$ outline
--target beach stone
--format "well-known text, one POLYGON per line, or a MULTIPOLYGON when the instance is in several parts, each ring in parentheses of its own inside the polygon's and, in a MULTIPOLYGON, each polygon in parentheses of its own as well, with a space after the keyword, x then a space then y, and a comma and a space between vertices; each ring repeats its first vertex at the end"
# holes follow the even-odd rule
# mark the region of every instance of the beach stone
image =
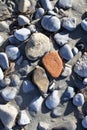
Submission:
POLYGON ((28 43, 26 44, 25 51, 26 55, 29 60, 34 60, 38 59, 38 58, 43 56, 46 52, 50 51, 50 41, 48 37, 41 33, 34 33, 34 35, 33 33, 29 39, 28 43))
POLYGON ((28 112, 25 110, 21 110, 23 111, 20 111, 19 115, 18 124, 21 125, 26 125, 30 123, 30 119, 28 115, 28 112))
POLYGON ((0 66, 4 69, 8 69, 9 67, 9 61, 6 53, 2 52, 0 52, 0 66))
POLYGON ((58 5, 63 8, 66 9, 71 8, 73 3, 73 0, 66 0, 62 1, 64 0, 59 0, 58 5))
POLYGON ((21 43, 22 42, 17 39, 16 38, 14 35, 11 35, 11 37, 10 35, 8 39, 10 43, 16 45, 20 45, 21 43))
POLYGON ((84 102, 84 97, 82 93, 78 93, 78 95, 77 93, 73 99, 73 104, 78 107, 83 105, 85 101, 84 102))
POLYGON ((15 124, 16 118, 18 114, 18 108, 16 104, 14 106, 14 104, 10 102, 4 105, 0 105, 0 119, 3 124, 6 128, 11 129, 15 124))
POLYGON ((18 17, 18 25, 21 26, 27 25, 31 22, 30 21, 26 16, 20 15, 18 17))
POLYGON ((1 21, 0 24, 0 32, 8 32, 9 30, 9 26, 7 22, 5 21, 1 21))
POLYGON ((15 99, 17 93, 17 89, 13 87, 7 87, 3 89, 1 93, 1 94, 5 101, 10 101, 14 99, 15 99))
POLYGON ((45 54, 46 55, 42 58, 42 62, 46 69, 51 75, 52 77, 57 78, 59 77, 62 72, 63 68, 63 64, 62 60, 59 55, 57 51, 50 51, 49 53, 45 54))
POLYGON ((20 55, 20 51, 19 51, 18 47, 12 45, 8 45, 5 49, 5 51, 9 59, 13 61, 17 59, 20 55))
POLYGON ((49 15, 51 15, 56 16, 57 14, 52 10, 50 10, 46 13, 49 15))
POLYGON ((62 75, 63 77, 67 77, 71 75, 72 71, 72 67, 69 65, 65 64, 65 65, 62 75))
POLYGON ((41 122, 41 120, 38 124, 38 130, 48 130, 49 128, 49 124, 45 122, 41 122))
POLYGON ((50 96, 48 96, 45 102, 45 104, 47 108, 52 110, 53 109, 57 107, 59 105, 60 101, 60 96, 58 90, 54 90, 50 96))
POLYGON ((0 37, 0 46, 3 44, 4 40, 4 39, 1 35, 0 37))
POLYGON ((62 46, 70 41, 69 34, 63 33, 65 32, 60 32, 62 33, 58 33, 54 35, 54 39, 59 46, 62 46))
POLYGON ((33 80, 36 85, 41 92, 43 94, 47 93, 47 92, 49 85, 49 80, 48 80, 45 70, 41 67, 39 66, 38 65, 34 71, 33 76, 33 80))
POLYGON ((83 19, 81 23, 81 27, 82 27, 84 31, 87 31, 87 18, 83 19))
POLYGON ((76 26, 76 18, 74 17, 72 18, 63 18, 62 23, 62 27, 63 27, 69 31, 71 31, 75 30, 76 26))
POLYGON ((84 78, 83 83, 85 85, 87 85, 87 78, 84 78))
POLYGON ((10 85, 11 80, 10 79, 9 77, 5 77, 4 79, 0 80, 0 85, 1 87, 5 87, 9 85, 10 85))
POLYGON ((0 69, 0 80, 3 80, 4 76, 4 74, 1 68, 0 69))
POLYGON ((21 105, 23 102, 23 97, 19 95, 15 97, 16 104, 19 106, 21 106, 21 105))
POLYGON ((77 47, 73 47, 75 48, 72 48, 73 55, 75 55, 79 52, 77 47))
POLYGON ((25 28, 21 28, 21 29, 15 31, 14 35, 18 40, 22 42, 26 40, 30 35, 31 34, 30 30, 25 28))
POLYGON ((28 29, 32 32, 30 33, 33 33, 37 32, 36 26, 32 24, 29 26, 28 25, 28 29))
POLYGON ((56 32, 60 29, 61 25, 60 24, 60 20, 55 16, 50 15, 47 15, 43 16, 43 17, 41 21, 41 24, 44 29, 50 32, 56 32))
POLYGON ((14 86, 19 86, 20 84, 20 79, 19 75, 15 74, 12 74, 10 77, 11 81, 11 85, 14 86))
POLYGON ((38 8, 36 11, 35 15, 35 19, 41 18, 44 14, 45 12, 43 8, 38 8))
POLYGON ((52 113, 52 117, 61 117, 63 115, 64 111, 64 110, 63 106, 59 106, 57 107, 54 109, 53 109, 52 113))
POLYGON ((29 110, 35 112, 36 113, 40 111, 41 111, 41 107, 43 102, 43 100, 42 96, 38 97, 37 97, 34 99, 33 100, 30 104, 29 106, 29 110))
POLYGON ((17 65, 19 66, 19 64, 20 66, 23 60, 23 56, 20 56, 17 61, 16 64, 17 65))
POLYGON ((86 130, 87 126, 87 116, 85 116, 82 121, 82 125, 84 129, 85 128, 86 130))
POLYGON ((69 60, 73 58, 73 54, 71 48, 68 44, 65 44, 64 46, 60 48, 59 52, 60 56, 68 61, 69 60))
POLYGON ((81 77, 85 77, 83 78, 87 77, 87 53, 86 52, 81 56, 83 57, 79 58, 79 60, 75 63, 74 68, 74 72, 80 76, 81 77))
POLYGON ((45 10, 52 10, 53 8, 50 0, 40 0, 40 2, 42 6, 45 10))

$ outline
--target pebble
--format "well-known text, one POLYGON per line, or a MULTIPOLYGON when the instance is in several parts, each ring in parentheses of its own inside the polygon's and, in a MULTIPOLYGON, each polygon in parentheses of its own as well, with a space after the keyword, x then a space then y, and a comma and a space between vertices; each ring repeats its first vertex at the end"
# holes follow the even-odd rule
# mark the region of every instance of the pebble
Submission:
POLYGON ((23 111, 20 111, 19 115, 18 124, 21 125, 26 125, 30 123, 30 119, 28 115, 28 112, 25 110, 21 110, 23 111))
POLYGON ((19 51, 18 47, 12 45, 8 45, 5 49, 5 51, 9 59, 13 61, 17 59, 20 55, 20 51, 19 51))
POLYGON ((11 35, 11 37, 10 35, 8 39, 10 43, 16 45, 20 45, 21 43, 22 42, 17 39, 16 38, 14 35, 11 35))
POLYGON ((60 56, 68 61, 73 58, 73 54, 71 48, 68 44, 65 44, 64 46, 60 48, 59 52, 60 56))
POLYGON ((17 61, 16 64, 17 65, 21 65, 21 64, 23 60, 23 56, 20 56, 17 61))
POLYGON ((56 32, 61 28, 60 21, 56 16, 49 15, 45 15, 45 17, 44 15, 41 21, 41 24, 44 29, 50 32, 56 32))
POLYGON ((5 77, 4 79, 0 80, 0 86, 3 87, 9 86, 11 81, 9 77, 5 77))
POLYGON ((36 85, 42 94, 48 93, 47 92, 49 85, 49 80, 48 80, 45 70, 41 67, 39 66, 38 65, 34 71, 33 76, 33 80, 36 85))
POLYGON ((1 47, 4 41, 4 39, 1 35, 0 38, 0 45, 1 47))
POLYGON ((50 10, 46 13, 49 15, 57 16, 55 15, 57 15, 54 11, 50 10))
POLYGON ((84 129, 85 128, 86 130, 87 126, 87 116, 85 116, 82 121, 82 125, 84 129))
POLYGON ((76 18, 74 17, 72 18, 63 18, 62 23, 62 27, 63 27, 69 31, 72 31, 76 29, 76 18))
POLYGON ((13 87, 7 87, 3 89, 1 93, 2 96, 5 101, 10 101, 14 99, 15 99, 17 93, 17 89, 13 87))
POLYGON ((38 124, 38 129, 41 130, 48 130, 49 128, 49 124, 45 122, 40 121, 38 124))
POLYGON ((64 0, 59 0, 58 5, 63 8, 66 9, 71 8, 73 3, 73 0, 66 0, 62 1, 64 0))
POLYGON ((42 62, 46 69, 50 74, 52 77, 57 78, 59 77, 63 69, 63 64, 62 60, 59 55, 57 51, 50 51, 49 53, 45 54, 46 55, 42 58, 42 62))
POLYGON ((65 65, 62 75, 63 77, 67 77, 71 75, 72 71, 72 69, 70 65, 65 64, 65 65))
POLYGON ((21 26, 27 25, 31 22, 30 21, 26 16, 20 15, 18 17, 18 25, 21 26))
POLYGON ((81 27, 82 27, 84 31, 87 31, 87 18, 83 19, 81 23, 81 27))
POLYGON ((57 107, 54 109, 53 109, 52 113, 52 117, 61 117, 63 115, 64 111, 64 110, 63 106, 59 106, 57 107))
POLYGON ((62 46, 70 41, 69 34, 63 33, 65 32, 60 32, 62 33, 58 33, 54 35, 54 39, 59 46, 62 46))
POLYGON ((50 0, 40 0, 40 2, 42 6, 45 10, 52 10, 53 8, 50 0))
POLYGON ((0 80, 3 80, 4 76, 4 74, 0 66, 0 80))
POLYGON ((85 85, 87 85, 87 78, 84 78, 83 83, 85 85))
POLYGON ((19 95, 15 97, 16 104, 19 106, 21 106, 23 102, 23 97, 19 95))
POLYGON ((45 12, 43 8, 38 8, 36 11, 35 15, 35 19, 41 18, 44 14, 45 12))
POLYGON ((9 61, 6 53, 2 52, 0 52, 0 66, 4 69, 8 69, 9 67, 9 61))
POLYGON ((72 49, 73 55, 76 55, 78 53, 78 49, 79 48, 75 47, 73 48, 72 49))
POLYGON ((51 46, 50 48, 51 44, 50 46, 50 41, 48 37, 41 33, 34 33, 34 35, 33 33, 29 39, 28 43, 26 44, 25 51, 26 55, 29 60, 35 60, 43 56, 46 52, 50 51, 51 46))
POLYGON ((21 28, 21 29, 15 31, 14 35, 18 40, 22 42, 26 40, 30 35, 31 34, 30 30, 25 28, 21 28))
POLYGON ((14 86, 19 86, 20 84, 20 79, 19 75, 15 74, 12 74, 10 77, 11 81, 11 85, 14 86))
POLYGON ((85 101, 84 102, 84 97, 82 93, 78 93, 78 95, 77 93, 73 99, 73 104, 78 107, 83 105, 85 101))
POLYGON ((28 29, 32 32, 30 33, 33 33, 37 32, 36 26, 32 24, 29 26, 28 25, 28 29))
POLYGON ((59 105, 60 101, 60 97, 58 91, 59 90, 54 90, 50 96, 48 96, 45 102, 45 104, 47 108, 52 110, 53 109, 57 107, 59 105))
POLYGON ((0 32, 5 32, 3 31, 8 32, 9 30, 9 26, 7 22, 5 21, 1 21, 0 24, 0 32))

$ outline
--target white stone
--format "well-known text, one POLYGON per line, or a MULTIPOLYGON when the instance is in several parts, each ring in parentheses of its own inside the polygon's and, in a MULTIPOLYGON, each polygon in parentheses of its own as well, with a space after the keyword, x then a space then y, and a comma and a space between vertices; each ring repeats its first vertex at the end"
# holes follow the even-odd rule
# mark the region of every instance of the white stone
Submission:
POLYGON ((87 117, 86 115, 82 121, 82 124, 83 128, 87 128, 87 117))
POLYGON ((39 122, 38 125, 39 130, 49 130, 50 125, 48 123, 44 122, 39 122))
POLYGON ((4 39, 1 35, 0 37, 0 46, 1 46, 4 40, 4 39))
POLYGON ((0 80, 3 80, 4 76, 4 74, 1 68, 0 69, 0 80))
POLYGON ((63 70, 62 76, 66 77, 71 75, 72 71, 72 70, 71 66, 67 65, 65 65, 64 72, 63 70))
POLYGON ((84 78, 83 83, 85 85, 87 85, 87 78, 84 78))
POLYGON ((77 93, 73 99, 73 104, 78 107, 83 105, 85 101, 84 102, 84 97, 82 93, 78 93, 78 95, 77 93))
POLYGON ((18 22, 19 26, 22 26, 27 25, 31 22, 30 21, 26 16, 20 15, 18 17, 18 22))
POLYGON ((0 66, 4 69, 8 69, 9 67, 9 61, 6 53, 2 52, 0 54, 0 66))
POLYGON ((86 30, 87 32, 87 18, 83 19, 83 21, 81 22, 81 26, 85 32, 86 30))

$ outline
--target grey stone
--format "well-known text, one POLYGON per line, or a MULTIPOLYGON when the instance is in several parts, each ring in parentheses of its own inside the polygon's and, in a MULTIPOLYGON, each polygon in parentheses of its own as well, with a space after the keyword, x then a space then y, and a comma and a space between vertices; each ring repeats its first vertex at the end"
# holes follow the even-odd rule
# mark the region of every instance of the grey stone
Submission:
POLYGON ((16 63, 16 65, 21 65, 21 64, 23 60, 23 56, 20 56, 16 63))
POLYGON ((11 78, 11 85, 14 86, 19 86, 20 84, 20 79, 19 75, 15 74, 13 74, 9 77, 11 78))
POLYGON ((8 39, 10 43, 16 45, 20 45, 22 42, 17 39, 16 38, 14 35, 11 35, 11 37, 10 35, 8 39))
POLYGON ((38 8, 36 11, 35 15, 35 19, 41 18, 44 14, 45 12, 43 8, 38 8))
POLYGON ((31 24, 32 25, 28 26, 28 29, 32 32, 30 33, 35 33, 37 30, 35 25, 31 24))
POLYGON ((87 117, 86 115, 82 121, 82 125, 84 129, 85 128, 86 130, 87 126, 87 117))
POLYGON ((52 10, 53 8, 51 3, 50 0, 40 0, 40 2, 42 6, 45 10, 52 10))
POLYGON ((72 67, 69 65, 65 64, 64 71, 63 69, 62 75, 63 77, 67 77, 71 75, 72 71, 72 67))
POLYGON ((39 122, 38 125, 38 130, 49 130, 50 125, 48 123, 44 122, 39 122))
POLYGON ((83 83, 85 85, 87 85, 87 78, 84 78, 83 83))
POLYGON ((50 10, 46 13, 49 15, 57 16, 55 15, 57 15, 54 11, 50 10))
POLYGON ((82 93, 78 93, 78 95, 77 93, 73 99, 73 104, 78 107, 83 105, 85 101, 84 102, 84 97, 82 93))
POLYGON ((60 29, 61 25, 60 24, 60 20, 55 16, 50 15, 47 15, 43 16, 43 17, 41 21, 41 24, 44 29, 50 32, 56 32, 60 29))
POLYGON ((1 35, 0 37, 0 46, 3 44, 4 40, 4 39, 1 35))
POLYGON ((84 31, 87 31, 87 18, 83 19, 81 23, 81 27, 82 27, 84 31))
POLYGON ((75 56, 78 52, 79 51, 77 47, 73 47, 75 48, 72 48, 72 51, 75 56))
POLYGON ((1 68, 0 69, 0 80, 3 80, 4 76, 4 74, 1 68))
POLYGON ((66 9, 71 8, 73 3, 73 0, 59 0, 58 5, 63 8, 66 9))
POLYGON ((26 16, 20 15, 18 17, 18 22, 19 26, 22 26, 27 25, 31 22, 30 21, 26 16))
POLYGON ((19 106, 21 106, 22 102, 23 104, 23 100, 22 96, 19 95, 15 97, 16 104, 19 106))
POLYGON ((4 79, 0 80, 0 86, 3 87, 9 86, 9 85, 11 81, 9 77, 5 77, 4 79))
POLYGON ((6 53, 2 52, 0 54, 0 66, 4 69, 8 69, 9 67, 9 61, 6 53))
POLYGON ((61 117, 63 115, 64 111, 64 107, 59 105, 59 106, 54 109, 53 108, 52 115, 54 117, 61 117))
POLYGON ((0 24, 0 32, 4 32, 2 31, 8 32, 9 30, 9 26, 7 22, 5 21, 1 21, 0 24))

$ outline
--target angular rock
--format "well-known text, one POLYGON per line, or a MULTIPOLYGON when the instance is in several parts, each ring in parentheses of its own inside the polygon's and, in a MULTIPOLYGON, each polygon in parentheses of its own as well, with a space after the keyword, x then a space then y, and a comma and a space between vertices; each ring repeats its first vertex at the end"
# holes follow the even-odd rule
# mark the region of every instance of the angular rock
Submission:
POLYGON ((20 15, 18 17, 18 22, 19 26, 22 26, 27 25, 31 22, 30 21, 26 16, 20 15))
POLYGON ((50 0, 40 0, 40 2, 42 6, 45 10, 52 10, 53 8, 51 3, 50 0))
POLYGON ((87 129, 87 116, 85 116, 82 121, 82 124, 83 128, 87 129))
POLYGON ((38 130, 48 130, 49 128, 49 124, 45 122, 39 122, 38 125, 38 130))
POLYGON ((77 93, 73 99, 73 104, 78 107, 83 105, 85 101, 84 102, 84 97, 82 93, 78 93, 78 95, 77 93))
POLYGON ((83 19, 83 21, 81 22, 81 26, 85 32, 86 30, 87 32, 87 18, 83 19))
POLYGON ((41 18, 44 14, 45 12, 43 8, 38 8, 36 11, 35 15, 35 19, 41 18))
POLYGON ((4 69, 8 69, 9 67, 9 61, 7 56, 6 53, 2 52, 0 54, 0 66, 4 69))
POLYGON ((0 24, 0 32, 8 32, 9 30, 9 26, 7 22, 5 21, 1 21, 0 24))
POLYGON ((4 74, 1 68, 0 69, 0 80, 3 80, 4 76, 4 74))
POLYGON ((71 8, 73 3, 73 0, 59 0, 58 5, 63 8, 66 9, 71 8))
POLYGON ((59 55, 57 51, 52 51, 46 54, 45 55, 42 60, 42 62, 46 69, 51 75, 52 77, 57 78, 59 77, 63 69, 63 64, 62 60, 59 55))

